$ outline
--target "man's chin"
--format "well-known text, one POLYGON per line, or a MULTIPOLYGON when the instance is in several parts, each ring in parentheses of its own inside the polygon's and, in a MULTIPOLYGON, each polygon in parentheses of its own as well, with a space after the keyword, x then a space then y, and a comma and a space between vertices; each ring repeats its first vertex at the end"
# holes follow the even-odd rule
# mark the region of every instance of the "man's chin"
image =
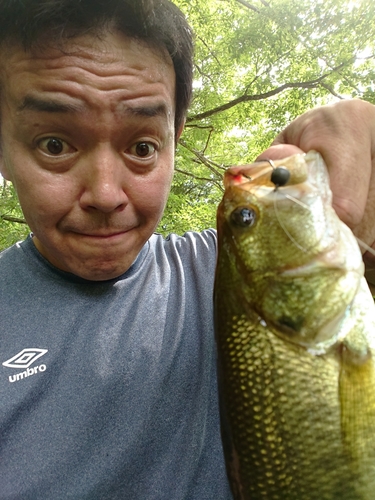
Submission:
POLYGON ((132 258, 125 259, 113 261, 106 260, 102 261, 97 260, 93 261, 87 261, 74 265, 70 265, 68 269, 64 269, 68 272, 86 280, 95 281, 105 281, 117 278, 123 274, 129 269, 136 257, 132 258))
POLYGON ((136 258, 144 243, 140 241, 135 241, 128 235, 123 233, 105 237, 98 236, 79 238, 75 238, 68 242, 63 242, 59 245, 54 245, 60 249, 55 252, 44 246, 37 237, 33 238, 34 243, 39 252, 55 267, 63 271, 91 281, 103 281, 113 279, 118 277, 127 271, 136 258))

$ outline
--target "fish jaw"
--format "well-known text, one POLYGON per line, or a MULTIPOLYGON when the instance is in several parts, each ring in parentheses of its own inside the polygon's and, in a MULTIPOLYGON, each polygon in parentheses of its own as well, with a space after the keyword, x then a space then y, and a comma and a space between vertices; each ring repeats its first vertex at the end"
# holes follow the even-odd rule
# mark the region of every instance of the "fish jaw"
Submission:
POLYGON ((290 178, 288 182, 288 185, 300 184, 306 181, 309 175, 308 164, 304 159, 303 155, 295 155, 281 160, 275 160, 271 162, 267 161, 261 161, 251 164, 231 167, 224 173, 224 187, 227 188, 233 185, 249 184, 273 188, 274 190, 275 186, 271 179, 272 173, 275 168, 284 167, 290 172, 290 178))

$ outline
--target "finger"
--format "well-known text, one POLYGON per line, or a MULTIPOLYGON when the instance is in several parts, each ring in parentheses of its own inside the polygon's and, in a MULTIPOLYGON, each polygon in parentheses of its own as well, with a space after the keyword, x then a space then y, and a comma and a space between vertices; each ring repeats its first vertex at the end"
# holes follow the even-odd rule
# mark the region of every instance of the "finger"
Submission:
POLYGON ((278 145, 273 145, 263 152, 258 156, 257 161, 262 160, 274 160, 283 159, 293 155, 303 153, 301 149, 293 145, 287 144, 280 144, 278 145))
POLYGON ((309 111, 294 121, 281 133, 275 139, 272 145, 293 144, 306 152, 313 149, 321 153, 327 165, 330 176, 330 184, 333 194, 333 205, 340 218, 353 229, 357 227, 363 219, 368 198, 372 167, 371 162, 371 134, 375 138, 374 122, 375 108, 371 104, 360 101, 347 101, 309 111))
MULTIPOLYGON (((375 175, 372 174, 367 202, 364 214, 360 224, 357 225, 353 230, 354 234, 359 240, 370 246, 375 250, 375 175)), ((375 255, 362 246, 362 251, 364 254, 364 261, 366 265, 366 270, 371 268, 375 270, 375 255)), ((375 165, 373 165, 373 169, 375 169, 375 165)))

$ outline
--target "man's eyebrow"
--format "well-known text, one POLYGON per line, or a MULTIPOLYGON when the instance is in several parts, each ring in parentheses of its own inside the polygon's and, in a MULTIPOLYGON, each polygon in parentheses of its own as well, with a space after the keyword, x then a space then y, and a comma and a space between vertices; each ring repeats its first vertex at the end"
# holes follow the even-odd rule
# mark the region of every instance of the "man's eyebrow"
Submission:
MULTIPOLYGON (((57 113, 78 112, 82 112, 84 106, 79 104, 66 103, 56 100, 48 99, 44 99, 30 95, 26 95, 17 107, 18 112, 26 110, 44 112, 57 113)), ((162 103, 161 104, 146 106, 125 106, 124 113, 136 116, 147 117, 168 116, 169 112, 166 105, 162 103)))
POLYGON ((54 100, 50 99, 47 100, 36 97, 27 94, 17 108, 18 111, 22 111, 26 110, 46 112, 55 113, 78 112, 82 111, 83 107, 82 105, 77 105, 54 100))
POLYGON ((158 117, 156 116, 166 117, 170 114, 165 104, 156 104, 158 105, 142 106, 136 107, 130 106, 126 106, 124 112, 126 114, 130 114, 135 116, 148 117, 158 117))

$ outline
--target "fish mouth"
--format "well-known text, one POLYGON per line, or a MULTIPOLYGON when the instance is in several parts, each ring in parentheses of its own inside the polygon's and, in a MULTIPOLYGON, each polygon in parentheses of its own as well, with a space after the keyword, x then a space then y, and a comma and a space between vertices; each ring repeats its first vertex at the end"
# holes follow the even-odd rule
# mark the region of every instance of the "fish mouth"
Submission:
POLYGON ((224 174, 224 185, 226 189, 232 186, 239 186, 243 184, 250 184, 254 186, 262 186, 274 189, 277 188, 277 183, 275 180, 275 170, 283 170, 289 173, 287 180, 280 181, 280 186, 301 184, 308 179, 308 169, 305 160, 305 155, 294 155, 281 160, 263 160, 250 164, 230 167, 224 174))
POLYGON ((309 262, 293 268, 286 268, 279 273, 282 277, 299 277, 308 276, 314 273, 318 273, 323 269, 342 269, 344 273, 353 272, 358 274, 358 279, 363 276, 365 267, 359 247, 355 255, 349 245, 350 230, 342 223, 342 232, 340 241, 332 240, 331 246, 328 246, 311 259, 309 262))

